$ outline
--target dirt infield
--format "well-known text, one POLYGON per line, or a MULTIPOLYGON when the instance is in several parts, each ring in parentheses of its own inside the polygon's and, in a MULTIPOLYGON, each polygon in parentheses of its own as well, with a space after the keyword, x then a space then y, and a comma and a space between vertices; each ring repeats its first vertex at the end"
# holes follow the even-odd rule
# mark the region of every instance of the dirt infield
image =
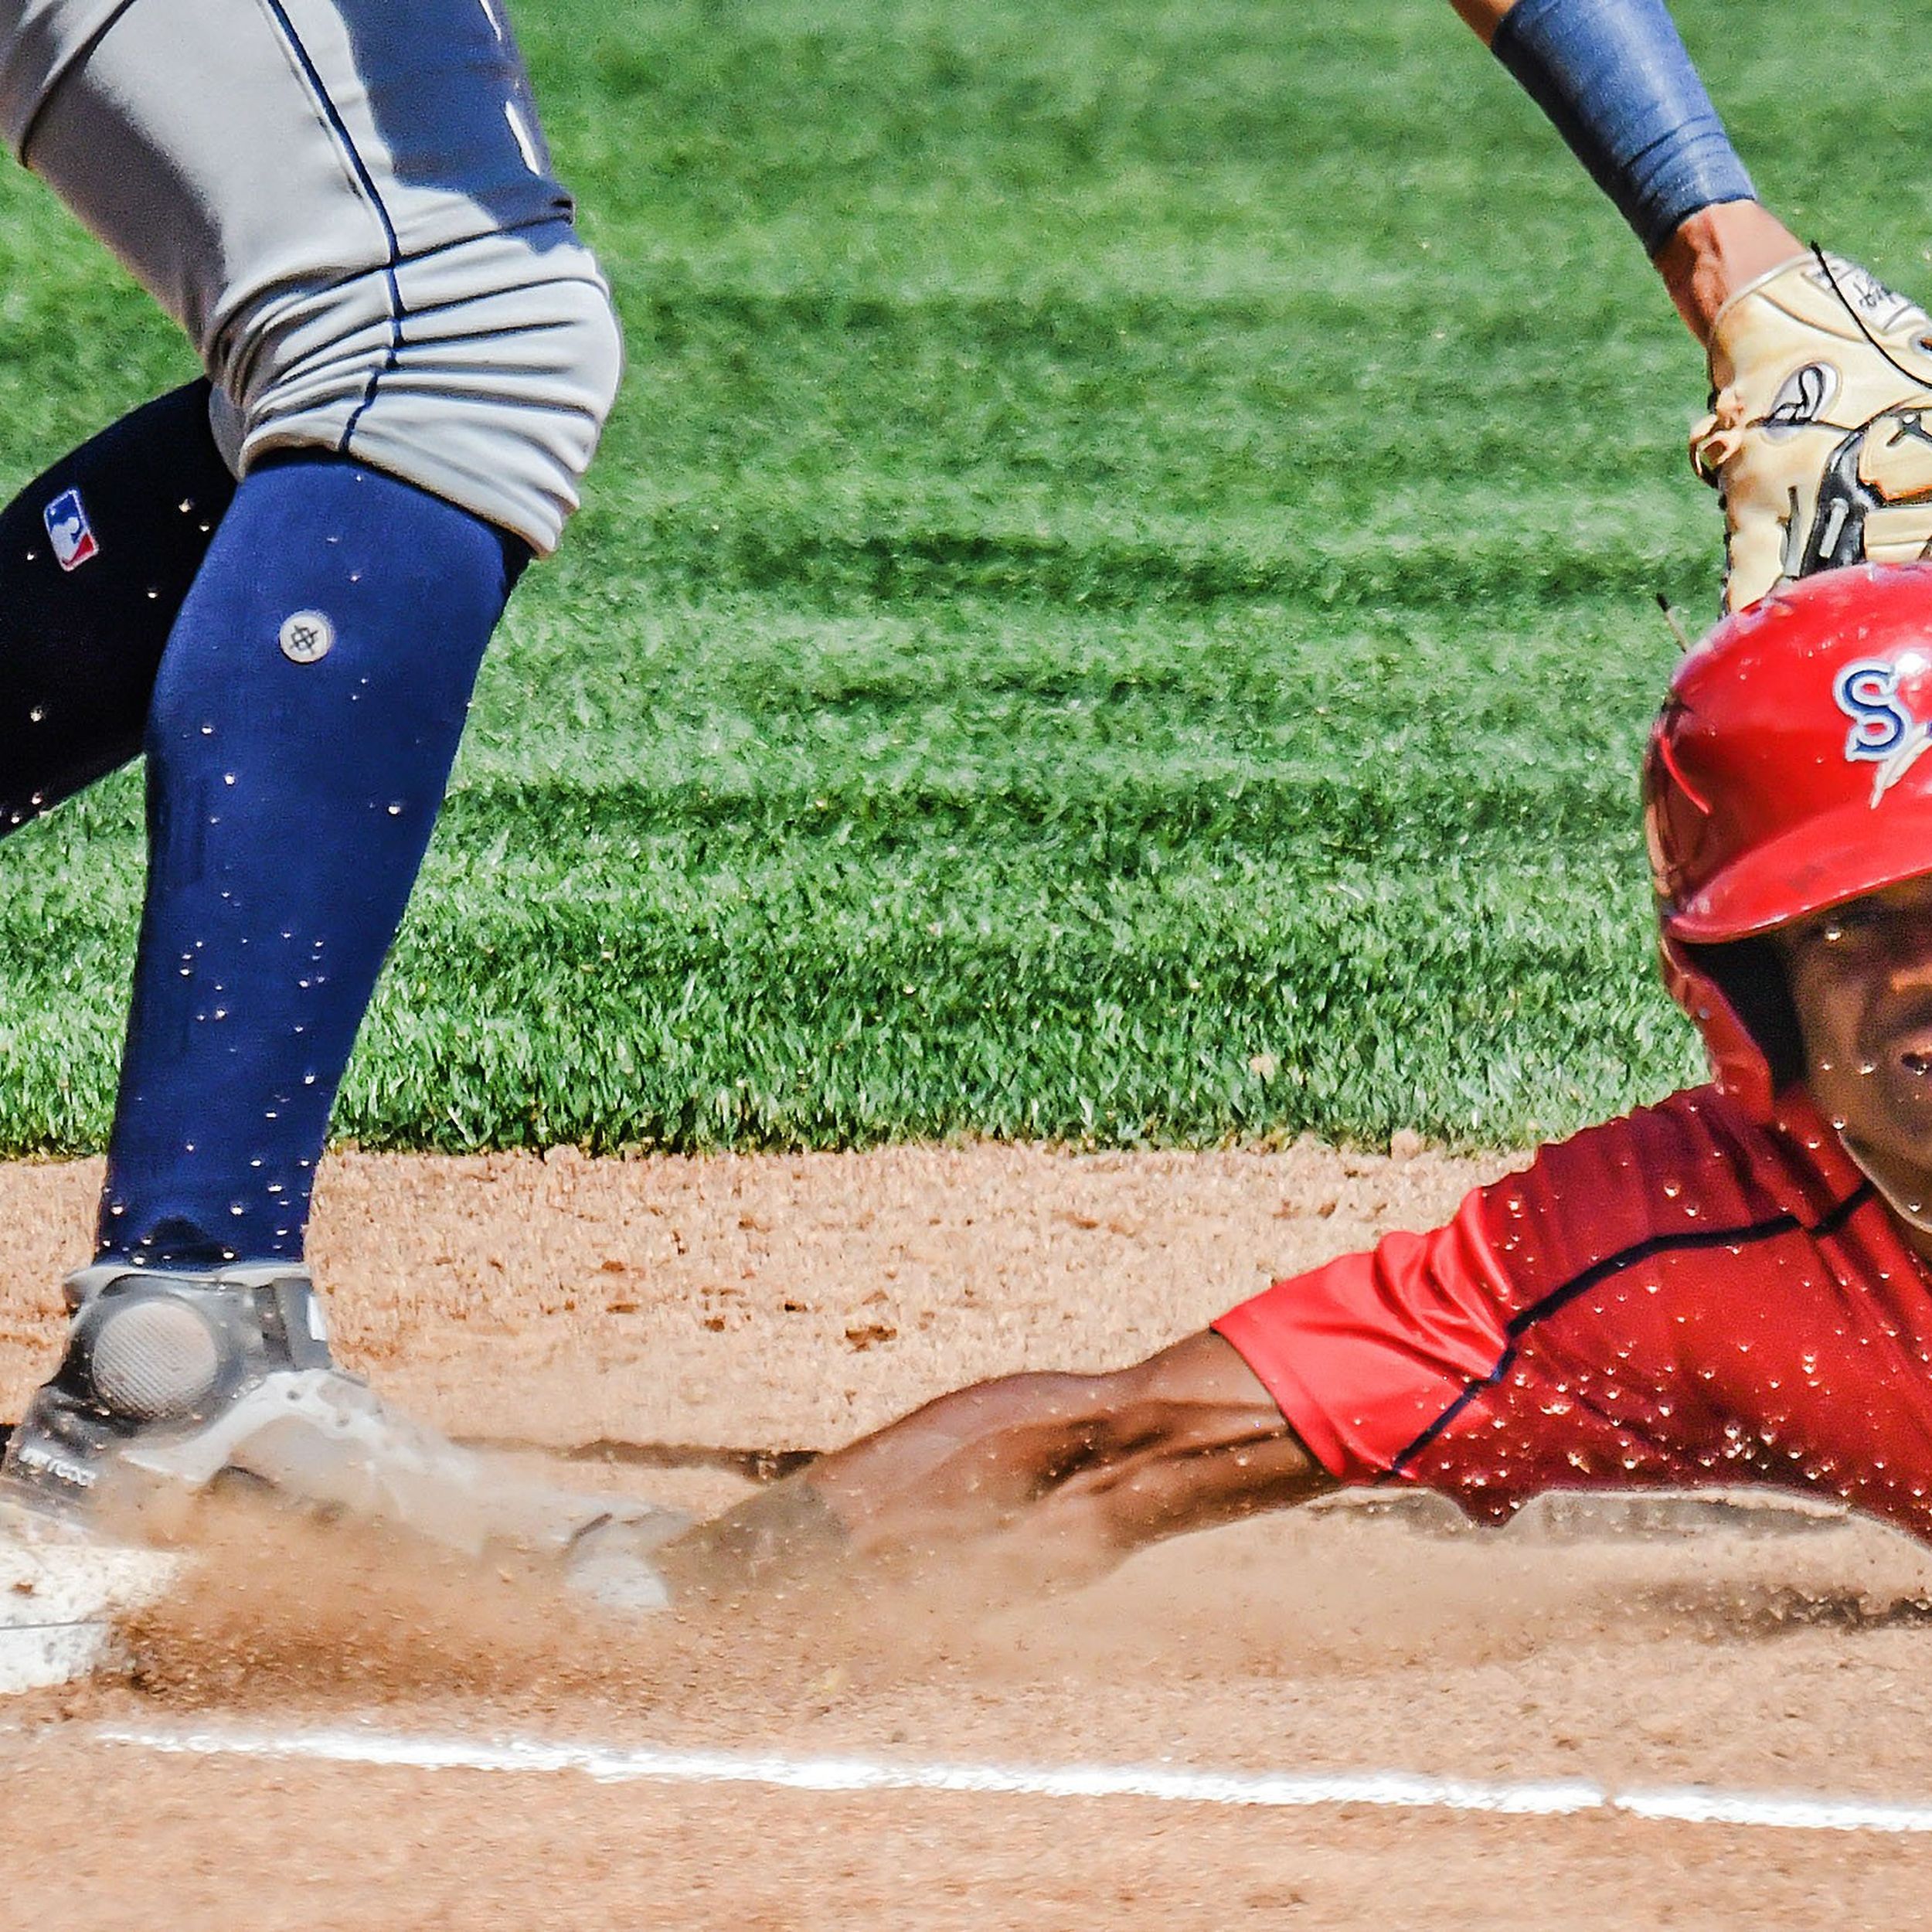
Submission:
MULTIPOLYGON (((1932 1838, 1658 1822, 1624 1815, 1505 1818, 1329 1805, 1290 1811, 1107 1798, 596 1783, 582 1775, 173 1757, 100 1739, 100 1727, 370 1724, 402 1733, 1029 1764, 1165 1764, 1234 1771, 1399 1770, 1468 1779, 1686 1786, 1932 1801, 1932 1562, 1891 1536, 1853 1525, 1768 1537, 1731 1529, 1617 1541, 1424 1532, 1355 1513, 1279 1519, 1151 1552, 1107 1583, 1047 1606, 977 1605, 969 1578, 947 1597, 777 1604, 753 1617, 621 1627, 560 1604, 537 1579, 401 1563, 346 1539, 241 1529, 182 1594, 135 1627, 136 1682, 22 1700, 0 1714, 1 1852, 15 1916, 105 1927, 543 1925, 623 1927, 1543 1926, 1553 1917, 1642 1926, 1893 1926, 1923 1917, 1932 1838)), ((1281 1271, 1444 1212, 1487 1164, 1288 1151, 1080 1158, 1002 1146, 714 1161, 338 1159, 322 1193, 315 1245, 347 1352, 396 1393, 454 1430, 560 1450, 620 1442, 685 1468, 579 1463, 578 1474, 707 1507, 744 1492, 726 1451, 818 1447, 964 1377, 1023 1366, 1102 1365, 1151 1349, 1281 1271)), ((86 1224, 95 1167, 0 1168, 0 1406, 11 1413, 49 1359, 59 1327, 54 1281, 86 1224)))

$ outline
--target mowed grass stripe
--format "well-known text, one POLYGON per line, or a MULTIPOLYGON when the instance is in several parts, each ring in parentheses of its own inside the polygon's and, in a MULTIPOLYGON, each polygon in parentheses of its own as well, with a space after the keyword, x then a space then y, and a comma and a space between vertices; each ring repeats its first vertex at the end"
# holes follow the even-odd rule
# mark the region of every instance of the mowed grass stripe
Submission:
MULTIPOLYGON (((370 1145, 814 1145, 964 1132, 1180 1143, 1309 1131, 1372 1141, 1406 1124, 1454 1143, 1518 1143, 1659 1092, 1695 1071, 1691 1041, 1654 981, 1635 798, 1636 757, 1675 651, 1652 602, 1661 590, 1701 622, 1715 606, 1716 518, 1679 454, 1702 373, 1616 217, 1439 0, 1403 0, 1346 19, 1236 0, 1179 10, 1123 0, 1050 16, 1011 3, 522 0, 519 12, 559 158, 621 294, 632 351, 625 394, 565 552, 528 577, 485 674, 451 807, 345 1091, 339 1130, 370 1145)), ((140 889, 138 784, 130 774, 0 846, 0 1148, 82 1149, 104 1138, 140 889)), ((1912 152, 1932 83, 1893 70, 1916 18, 1889 0, 1819 63, 1820 5, 1756 16, 1746 46, 1720 0, 1685 0, 1679 15, 1767 185, 1796 219, 1906 281, 1925 281, 1923 198, 1874 157, 1912 152)), ((12 480, 189 367, 168 329, 28 180, 0 178, 0 444, 12 480)))

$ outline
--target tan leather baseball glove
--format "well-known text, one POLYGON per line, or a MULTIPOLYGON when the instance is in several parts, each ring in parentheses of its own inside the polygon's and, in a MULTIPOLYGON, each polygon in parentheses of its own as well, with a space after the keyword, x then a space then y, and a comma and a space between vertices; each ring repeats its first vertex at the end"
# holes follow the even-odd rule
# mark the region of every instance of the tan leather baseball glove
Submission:
POLYGON ((1729 301, 1716 318, 1709 355, 1714 408, 1692 431, 1689 451, 1698 474, 1719 489, 1726 523, 1726 610, 1736 612, 1795 578, 1844 564, 1914 559, 1932 553, 1932 322, 1923 311, 1842 257, 1811 253, 1770 272, 1729 301))

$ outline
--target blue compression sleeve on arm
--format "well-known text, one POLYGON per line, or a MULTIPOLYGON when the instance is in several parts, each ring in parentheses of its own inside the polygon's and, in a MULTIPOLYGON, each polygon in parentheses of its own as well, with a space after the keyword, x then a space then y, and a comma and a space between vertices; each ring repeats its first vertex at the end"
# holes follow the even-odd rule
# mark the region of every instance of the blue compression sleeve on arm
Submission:
POLYGON ((1735 152, 1662 0, 1518 0, 1496 28, 1491 49, 1539 106, 1653 256, 1688 217, 1713 204, 1757 199, 1753 185, 1735 152))
POLYGON ((513 537, 411 485, 345 459, 317 454, 259 466, 237 489, 165 646, 148 719, 149 881, 98 1239, 99 1258, 187 1267, 300 1257, 315 1171, 338 1085, 437 818, 481 658, 527 552, 513 537))

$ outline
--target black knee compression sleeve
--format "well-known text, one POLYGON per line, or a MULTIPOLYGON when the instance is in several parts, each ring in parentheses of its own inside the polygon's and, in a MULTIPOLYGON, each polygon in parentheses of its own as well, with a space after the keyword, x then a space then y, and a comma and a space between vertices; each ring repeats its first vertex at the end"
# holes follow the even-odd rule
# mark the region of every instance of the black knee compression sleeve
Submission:
POLYGON ((158 663, 178 611, 235 488, 209 430, 207 383, 198 380, 137 409, 54 464, 0 511, 0 835, 128 760, 140 750, 158 663))

